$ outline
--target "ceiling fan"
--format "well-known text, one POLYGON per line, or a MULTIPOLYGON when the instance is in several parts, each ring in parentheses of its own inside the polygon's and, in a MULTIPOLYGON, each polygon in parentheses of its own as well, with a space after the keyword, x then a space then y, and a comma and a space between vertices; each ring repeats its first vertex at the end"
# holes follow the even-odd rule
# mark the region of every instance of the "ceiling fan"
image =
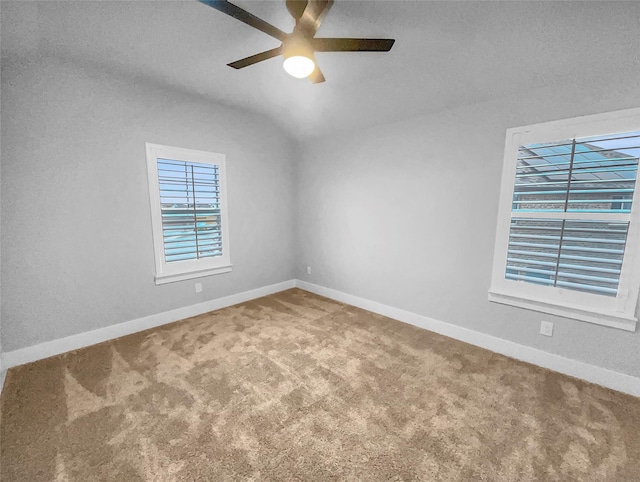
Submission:
POLYGON ((235 69, 240 69, 280 55, 284 57, 283 67, 290 75, 300 78, 309 77, 312 83, 324 82, 325 78, 314 56, 314 52, 340 52, 373 51, 385 52, 390 50, 394 43, 395 39, 331 38, 315 38, 316 33, 326 15, 333 4, 333 0, 286 0, 286 6, 295 21, 295 26, 292 32, 288 34, 283 31, 226 0, 199 0, 203 3, 232 17, 277 39, 281 42, 280 46, 228 64, 235 69))

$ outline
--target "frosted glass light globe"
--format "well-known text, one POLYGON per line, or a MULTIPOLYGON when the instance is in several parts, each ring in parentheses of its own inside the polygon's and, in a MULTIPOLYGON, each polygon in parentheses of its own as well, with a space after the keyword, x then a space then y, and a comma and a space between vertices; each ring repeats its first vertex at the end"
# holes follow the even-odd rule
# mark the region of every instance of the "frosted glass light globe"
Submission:
POLYGON ((302 56, 297 55, 286 58, 283 63, 283 66, 286 72, 292 76, 298 78, 303 78, 308 76, 312 73, 315 68, 315 64, 312 59, 302 56))

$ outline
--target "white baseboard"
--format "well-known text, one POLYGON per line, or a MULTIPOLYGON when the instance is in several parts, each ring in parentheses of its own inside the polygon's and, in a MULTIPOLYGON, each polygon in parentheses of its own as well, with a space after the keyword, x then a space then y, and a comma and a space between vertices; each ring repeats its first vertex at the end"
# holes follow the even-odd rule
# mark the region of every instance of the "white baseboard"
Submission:
POLYGON ((32 346, 7 352, 1 355, 1 365, 3 370, 20 365, 53 356, 152 328, 254 299, 295 287, 297 280, 286 281, 189 306, 168 311, 102 328, 42 343, 32 346))
POLYGON ((2 394, 4 383, 6 376, 6 369, 2 368, 1 370, 0 368, 0 395, 2 394))
POLYGON ((543 367, 564 374, 635 396, 640 398, 640 379, 632 376, 547 352, 469 329, 403 310, 297 279, 296 286, 307 291, 338 301, 342 302, 410 324, 422 328, 519 360, 543 367))
POLYGON ((87 332, 0 354, 0 394, 7 369, 13 367, 145 330, 292 288, 296 287, 422 328, 523 361, 638 397, 640 397, 640 379, 607 369, 557 355, 448 323, 300 280, 290 280, 283 282, 177 309, 87 332))

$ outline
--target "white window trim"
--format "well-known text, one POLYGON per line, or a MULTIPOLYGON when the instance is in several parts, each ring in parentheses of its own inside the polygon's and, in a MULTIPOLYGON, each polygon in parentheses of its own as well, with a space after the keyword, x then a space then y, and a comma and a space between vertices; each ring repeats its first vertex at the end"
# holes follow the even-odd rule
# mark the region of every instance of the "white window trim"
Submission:
MULTIPOLYGON (((500 303, 635 332, 637 323, 636 310, 640 288, 640 179, 636 183, 625 252, 620 278, 618 294, 615 298, 505 279, 506 263, 509 236, 517 154, 519 146, 533 143, 634 131, 640 129, 640 107, 609 113, 573 118, 514 128, 507 129, 494 253, 491 285, 488 297, 489 301, 500 303)), ((534 213, 532 217, 547 217, 547 213, 534 213)))
POLYGON ((148 176, 155 263, 156 270, 155 281, 157 285, 229 272, 233 269, 230 259, 229 236, 229 226, 227 210, 226 181, 226 157, 222 154, 149 143, 145 143, 146 147, 147 168, 148 176), (223 255, 212 257, 168 263, 165 260, 159 185, 157 162, 158 158, 172 159, 191 162, 219 165, 222 245, 223 255))

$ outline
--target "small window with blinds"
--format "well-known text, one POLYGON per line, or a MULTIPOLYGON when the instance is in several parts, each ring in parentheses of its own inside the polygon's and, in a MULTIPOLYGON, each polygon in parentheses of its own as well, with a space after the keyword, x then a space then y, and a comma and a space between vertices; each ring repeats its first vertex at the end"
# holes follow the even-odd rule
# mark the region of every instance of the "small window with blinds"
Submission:
POLYGON ((225 179, 225 157, 221 154, 147 143, 147 164, 151 199, 153 232, 156 261, 156 283, 159 284, 226 272, 231 270, 227 232, 225 179))
POLYGON ((165 261, 169 263, 222 255, 222 235, 220 214, 219 165, 190 162, 171 159, 157 159, 158 179, 162 220, 163 240, 165 261))
POLYGON ((640 119, 639 108, 622 112, 543 124, 508 130, 500 210, 490 300, 627 329, 635 329, 635 311, 640 283, 637 270, 639 243, 636 183, 640 153, 640 119), (572 137, 560 137, 564 133, 573 133, 572 137))

